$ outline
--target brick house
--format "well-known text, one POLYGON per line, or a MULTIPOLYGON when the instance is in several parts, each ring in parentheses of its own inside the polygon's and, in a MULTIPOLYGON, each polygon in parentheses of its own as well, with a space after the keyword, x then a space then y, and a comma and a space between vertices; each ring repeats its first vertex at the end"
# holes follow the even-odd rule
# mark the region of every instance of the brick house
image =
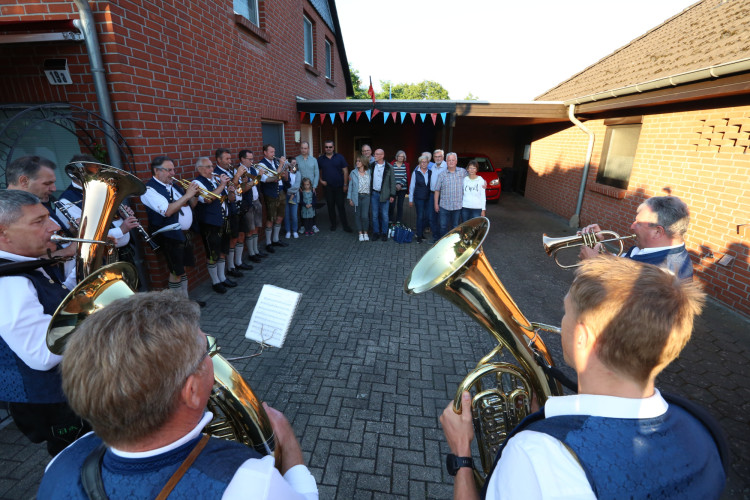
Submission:
POLYGON ((705 0, 695 4, 538 97, 537 101, 562 101, 594 135, 590 167, 585 179, 580 215, 575 215, 590 137, 571 122, 534 126, 531 141, 525 197, 581 226, 594 223, 626 235, 637 206, 648 197, 670 193, 686 201, 691 209, 691 224, 685 239, 698 277, 711 295, 738 312, 750 315, 750 224, 750 203, 750 34, 748 2, 705 0))
MULTIPOLYGON (((310 134, 310 126, 300 123, 295 99, 341 99, 353 92, 334 0, 202 0, 146 2, 135 0, 88 1, 84 0, 6 0, 0 8, 0 173, 3 183, 6 164, 25 153, 49 156, 63 166, 74 153, 90 152, 147 180, 150 176, 149 161, 156 155, 167 154, 176 160, 179 177, 192 178, 197 157, 212 156, 217 147, 229 147, 234 157, 241 148, 251 148, 259 157, 262 143, 274 143, 278 154, 299 152, 291 145, 310 134), (106 125, 108 115, 116 130, 106 125)), ((152 288, 161 288, 166 282, 165 266, 151 253, 146 254, 152 288)), ((204 278, 205 270, 198 266, 192 284, 204 278)), ((65 188, 65 175, 58 171, 58 189, 65 188)), ((198 262, 203 262, 202 246, 198 245, 198 262)))

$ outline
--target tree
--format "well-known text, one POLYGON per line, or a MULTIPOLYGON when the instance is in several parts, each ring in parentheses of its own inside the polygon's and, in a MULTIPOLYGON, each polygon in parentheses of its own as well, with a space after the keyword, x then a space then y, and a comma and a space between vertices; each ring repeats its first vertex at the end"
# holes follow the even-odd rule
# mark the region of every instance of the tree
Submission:
POLYGON ((349 63, 349 69, 351 77, 352 84, 354 91, 354 95, 353 99, 370 99, 370 97, 367 93, 367 88, 363 86, 358 70, 354 69, 349 63))
POLYGON ((469 92, 469 94, 463 99, 466 100, 478 100, 480 99, 471 92, 469 92))
POLYGON ((392 99, 432 100, 450 99, 449 93, 442 85, 437 82, 426 80, 419 83, 401 83, 393 84, 389 81, 384 81, 380 81, 382 91, 376 94, 376 98, 382 100, 389 99, 389 94, 392 99))

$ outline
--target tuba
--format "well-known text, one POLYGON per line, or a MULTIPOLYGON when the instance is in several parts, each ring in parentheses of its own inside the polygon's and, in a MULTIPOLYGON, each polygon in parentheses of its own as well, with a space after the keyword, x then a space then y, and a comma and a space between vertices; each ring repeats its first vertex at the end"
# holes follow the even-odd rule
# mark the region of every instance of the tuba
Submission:
MULTIPOLYGON (((76 267, 79 283, 63 300, 53 315, 47 332, 46 341, 49 350, 55 354, 62 354, 66 340, 75 330, 78 325, 90 315, 119 299, 134 295, 138 283, 137 272, 132 263, 118 262, 103 266, 107 245, 102 244, 116 211, 124 199, 131 195, 139 195, 145 193, 145 186, 138 178, 121 170, 105 165, 87 162, 77 162, 66 166, 66 173, 80 181, 84 194, 79 236, 81 241, 77 255, 76 267), (80 272, 87 273, 81 278, 80 272)), ((214 387, 207 406, 214 415, 214 419, 205 429, 208 434, 242 443, 252 447, 263 455, 272 454, 275 448, 274 436, 266 412, 250 387, 232 365, 215 350, 212 354, 214 370, 214 387)))
POLYGON ((552 367, 553 360, 537 331, 547 326, 529 322, 520 310, 493 270, 481 248, 490 226, 489 220, 482 216, 465 222, 445 235, 418 262, 403 285, 406 294, 418 294, 432 290, 451 301, 489 331, 498 345, 478 361, 476 366, 463 380, 457 390, 454 401, 454 412, 461 413, 461 393, 466 390, 472 393, 471 413, 479 450, 482 470, 474 469, 475 480, 481 486, 491 469, 499 447, 513 428, 531 412, 531 399, 535 394, 541 406, 549 396, 562 394, 562 388, 558 382, 546 374, 542 366, 552 367), (498 360, 505 349, 515 358, 516 364, 498 360))

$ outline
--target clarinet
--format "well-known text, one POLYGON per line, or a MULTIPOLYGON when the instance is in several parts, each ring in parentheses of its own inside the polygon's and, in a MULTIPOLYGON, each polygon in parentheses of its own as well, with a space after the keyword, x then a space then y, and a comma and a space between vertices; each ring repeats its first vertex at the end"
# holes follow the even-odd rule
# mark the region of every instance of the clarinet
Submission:
MULTIPOLYGON (((142 226, 138 221, 136 228, 145 241, 149 244, 153 251, 159 250, 159 246, 151 237, 142 226)), ((121 204, 118 210, 123 220, 129 217, 134 216, 133 210, 123 204, 121 204)))
POLYGON ((55 206, 63 215, 68 221, 70 227, 71 233, 78 234, 80 229, 78 224, 74 218, 70 214, 67 210, 64 204, 60 201, 55 200, 53 203, 55 206))

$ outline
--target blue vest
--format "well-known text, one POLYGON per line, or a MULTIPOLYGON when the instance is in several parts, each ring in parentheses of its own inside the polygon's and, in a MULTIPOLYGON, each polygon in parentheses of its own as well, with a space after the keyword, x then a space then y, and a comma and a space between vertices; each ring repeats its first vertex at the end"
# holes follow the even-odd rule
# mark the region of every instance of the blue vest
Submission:
MULTIPOLYGON (((279 186, 278 181, 272 182, 260 182, 262 192, 265 197, 274 198, 279 198, 281 189, 287 190, 290 184, 282 179, 283 186, 279 186)), ((274 170, 278 170, 278 162, 274 161, 272 162, 265 158, 263 158, 260 163, 266 166, 273 168, 274 170)))
MULTIPOLYGON (((144 204, 147 213, 149 229, 152 233, 161 228, 179 222, 179 210, 167 218, 144 204)), ((170 203, 174 201, 170 191, 163 184, 152 178, 145 184, 153 189, 170 203)), ((182 230, 177 230, 158 233, 164 237, 180 241, 185 241, 185 237, 182 230)))
POLYGON ((636 261, 655 265, 669 270, 675 274, 679 279, 686 280, 691 280, 693 276, 693 266, 689 255, 684 246, 645 254, 630 255, 635 247, 631 247, 623 256, 636 261))
POLYGON ((82 207, 83 193, 82 189, 76 188, 71 183, 61 195, 60 198, 68 201, 72 204, 78 205, 80 209, 82 207))
MULTIPOLYGON (((10 348, 5 341, 0 341, 0 391, 0 400, 8 402, 37 403, 57 403, 67 401, 62 391, 58 366, 46 371, 35 370, 26 365, 10 348)), ((59 266, 45 267, 46 272, 54 279, 53 283, 40 272, 33 270, 24 273, 20 272, 15 275, 29 279, 36 290, 39 302, 42 304, 45 314, 52 315, 62 301, 70 291, 62 284, 64 280, 59 266)))
MULTIPOLYGON (((202 436, 198 437, 175 449, 157 456, 140 459, 121 458, 107 450, 102 460, 102 483, 109 499, 155 498, 196 445, 202 436)), ((177 484, 169 496, 170 499, 220 499, 237 470, 249 458, 263 458, 251 448, 235 442, 212 438, 177 484)), ((38 498, 49 499, 87 499, 80 480, 80 472, 85 459, 102 441, 95 434, 88 434, 65 449, 50 466, 43 476, 38 493, 38 498)))
POLYGON ((418 166, 414 171, 412 175, 414 179, 414 193, 413 195, 415 200, 424 200, 430 198, 430 182, 432 173, 431 170, 427 170, 426 180, 418 166))
MULTIPOLYGON (((530 430, 547 434, 564 443, 575 453, 597 498, 603 499, 612 498, 706 499, 719 497, 725 485, 725 475, 717 444, 708 429, 693 415, 677 404, 670 403, 667 412, 659 417, 642 419, 607 418, 582 415, 566 415, 544 418, 543 411, 530 415, 514 429, 498 452, 495 465, 502 453, 506 442, 522 430, 530 430)), ((484 498, 489 480, 489 475, 481 496, 484 498)))
MULTIPOLYGON (((225 190, 221 193, 227 196, 228 215, 233 215, 238 213, 237 202, 230 202, 229 199, 228 192, 225 187, 225 190)), ((213 174, 217 177, 223 174, 228 176, 231 182, 233 178, 233 174, 229 173, 217 165, 214 168, 213 174)))
MULTIPOLYGON (((198 203, 195 212, 196 218, 200 223, 214 226, 223 227, 225 214, 224 216, 222 205, 223 205, 218 199, 210 203, 198 203)), ((199 182, 205 189, 212 191, 217 188, 211 183, 210 180, 202 176, 198 176, 195 180, 199 182)))

